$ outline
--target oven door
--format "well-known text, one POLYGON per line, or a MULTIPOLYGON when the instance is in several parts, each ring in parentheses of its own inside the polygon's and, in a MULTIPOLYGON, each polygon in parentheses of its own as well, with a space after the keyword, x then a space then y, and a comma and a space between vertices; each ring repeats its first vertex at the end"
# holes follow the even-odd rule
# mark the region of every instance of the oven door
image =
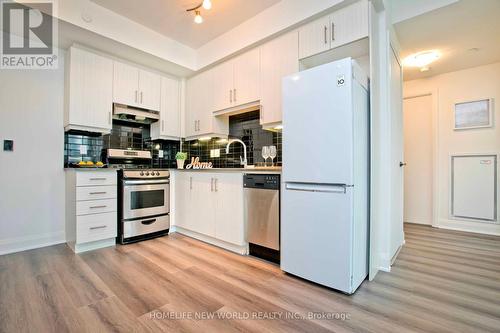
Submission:
POLYGON ((133 219, 137 218, 167 214, 169 213, 169 180, 123 180, 123 219, 133 219))

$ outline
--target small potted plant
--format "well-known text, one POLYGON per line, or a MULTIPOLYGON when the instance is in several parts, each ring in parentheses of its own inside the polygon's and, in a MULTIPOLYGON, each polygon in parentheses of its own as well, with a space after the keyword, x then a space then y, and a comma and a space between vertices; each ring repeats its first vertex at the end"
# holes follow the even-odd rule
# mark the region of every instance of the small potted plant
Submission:
POLYGON ((187 153, 183 152, 178 152, 175 157, 176 157, 177 163, 177 168, 180 169, 184 169, 184 165, 185 161, 187 158, 187 153))

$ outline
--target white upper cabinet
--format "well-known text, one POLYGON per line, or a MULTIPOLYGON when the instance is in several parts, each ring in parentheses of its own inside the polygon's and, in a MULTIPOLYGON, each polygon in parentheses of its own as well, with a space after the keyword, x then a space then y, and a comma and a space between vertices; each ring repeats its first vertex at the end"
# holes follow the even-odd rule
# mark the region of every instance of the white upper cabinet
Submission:
POLYGON ((186 108, 185 135, 188 139, 205 136, 227 136, 228 132, 228 117, 215 117, 212 112, 216 97, 213 93, 215 84, 213 71, 205 71, 187 80, 186 87, 186 108))
POLYGON ((316 20, 299 28, 299 57, 302 59, 352 42, 368 36, 368 11, 369 9, 367 0, 362 0, 336 11, 330 15, 316 20))
POLYGON ((307 24, 299 28, 299 57, 302 59, 310 56, 316 54, 326 51, 330 49, 330 42, 329 29, 330 23, 328 15, 327 17, 323 17, 307 24))
POLYGON ((161 98, 161 76, 144 70, 139 70, 139 90, 140 92, 139 97, 140 104, 143 108, 151 110, 160 110, 161 98))
POLYGON ((214 112, 247 104, 251 102, 258 101, 260 97, 260 49, 256 48, 235 58, 221 64, 210 70, 213 76, 214 85, 211 87, 214 98, 212 109, 214 112))
POLYGON ((160 111, 160 101, 161 79, 160 75, 149 72, 130 65, 115 61, 114 63, 113 92, 113 102, 151 110, 160 111))
POLYGON ((112 60, 76 47, 69 48, 69 60, 67 64, 66 95, 66 103, 64 125, 66 130, 72 129, 103 133, 109 133, 112 125, 112 94, 113 64, 112 60))
POLYGON ((180 80, 165 77, 161 77, 160 114, 160 121, 151 124, 151 137, 154 139, 162 139, 179 140, 181 135, 180 130, 180 110, 181 88, 180 80))
POLYGON ((233 95, 232 97, 234 105, 241 105, 260 100, 260 69, 261 69, 260 49, 257 48, 239 56, 234 59, 234 82, 233 95))
POLYGON ((339 10, 330 15, 330 27, 331 43, 330 47, 333 48, 355 41, 368 36, 369 31, 368 12, 369 9, 366 1, 360 1, 349 6, 339 10))
POLYGON ((216 111, 225 109, 230 108, 233 104, 234 75, 234 70, 233 61, 227 61, 215 67, 209 71, 212 75, 214 83, 213 87, 209 87, 213 92, 213 100, 212 111, 216 111))
POLYGON ((261 70, 260 74, 261 96, 261 103, 260 116, 261 125, 276 124, 281 123, 282 119, 282 78, 299 71, 298 42, 298 32, 294 31, 271 41, 265 44, 261 47, 261 70))

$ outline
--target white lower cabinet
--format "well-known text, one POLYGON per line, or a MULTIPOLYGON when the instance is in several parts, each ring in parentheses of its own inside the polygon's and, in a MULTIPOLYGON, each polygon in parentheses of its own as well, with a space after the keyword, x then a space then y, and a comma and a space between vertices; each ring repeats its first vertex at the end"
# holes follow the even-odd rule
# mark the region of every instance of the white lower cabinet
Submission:
POLYGON ((241 247, 245 246, 245 229, 243 209, 243 177, 241 173, 215 173, 203 171, 180 171, 175 174, 175 203, 176 210, 175 225, 183 229, 179 232, 190 231, 200 235, 207 236, 203 240, 208 241, 213 240, 222 242, 216 244, 222 246, 226 243, 241 247))
POLYGON ((76 253, 108 246, 114 245, 117 234, 117 176, 115 170, 90 171, 88 170, 68 169, 66 172, 66 238, 68 246, 76 253))

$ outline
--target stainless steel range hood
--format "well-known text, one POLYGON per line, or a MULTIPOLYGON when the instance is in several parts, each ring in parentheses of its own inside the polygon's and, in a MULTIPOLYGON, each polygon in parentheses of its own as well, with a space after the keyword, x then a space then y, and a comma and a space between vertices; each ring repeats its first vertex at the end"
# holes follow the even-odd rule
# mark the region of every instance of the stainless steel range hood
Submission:
POLYGON ((160 118, 160 114, 158 111, 136 108, 121 104, 116 104, 115 102, 113 110, 113 118, 119 120, 139 123, 146 124, 150 124, 159 120, 160 118))

